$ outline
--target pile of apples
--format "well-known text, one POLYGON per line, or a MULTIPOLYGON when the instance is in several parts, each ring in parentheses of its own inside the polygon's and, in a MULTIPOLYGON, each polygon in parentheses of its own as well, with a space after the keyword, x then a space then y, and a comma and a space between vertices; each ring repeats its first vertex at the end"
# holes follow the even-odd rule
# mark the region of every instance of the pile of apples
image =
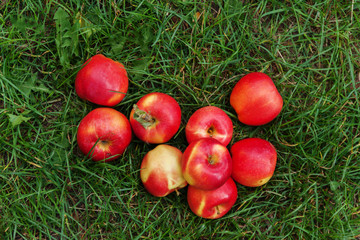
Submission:
MULTIPOLYGON (((151 194, 158 197, 164 197, 171 193, 187 186, 187 201, 192 212, 201 217, 211 219, 219 218, 225 215, 235 203, 237 198, 237 187, 235 182, 250 187, 258 187, 268 182, 273 175, 277 159, 277 151, 271 143, 261 138, 246 138, 235 143, 227 150, 233 134, 233 124, 229 116, 220 108, 213 106, 209 106, 198 109, 193 113, 187 122, 185 132, 188 145, 184 152, 175 147, 166 144, 179 130, 181 123, 181 108, 174 98, 164 93, 156 92, 150 93, 142 97, 133 107, 128 120, 123 113, 111 108, 121 102, 128 90, 128 78, 126 70, 122 64, 99 54, 86 61, 76 76, 75 88, 79 97, 96 104, 106 106, 94 109, 83 118, 78 126, 77 140, 80 150, 94 161, 112 161, 120 157, 132 140, 132 134, 146 143, 157 145, 143 157, 140 169, 140 178, 146 190, 151 194)), ((230 103, 236 112, 240 122, 248 125, 257 126, 266 124, 273 120, 281 111, 283 104, 282 98, 270 77, 263 73, 255 72, 246 75, 237 82, 230 96, 230 103)))

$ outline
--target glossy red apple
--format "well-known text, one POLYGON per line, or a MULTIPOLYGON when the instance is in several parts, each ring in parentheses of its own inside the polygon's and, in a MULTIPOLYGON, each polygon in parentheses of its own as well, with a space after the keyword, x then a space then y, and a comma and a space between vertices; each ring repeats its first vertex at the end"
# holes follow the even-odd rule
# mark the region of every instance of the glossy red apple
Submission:
POLYGON ((130 114, 130 123, 135 135, 141 140, 147 143, 159 144, 169 141, 176 133, 179 129, 181 122, 181 108, 175 99, 165 93, 153 92, 142 97, 134 106, 130 114))
POLYGON ((125 115, 111 108, 97 108, 88 113, 80 122, 77 133, 77 142, 80 149, 85 155, 89 155, 93 161, 105 160, 106 162, 114 160, 120 156, 131 142, 132 134, 131 127, 129 122, 125 115))
POLYGON ((152 150, 147 153, 143 159, 140 169, 140 177, 143 184, 147 191, 153 195, 159 197, 163 197, 176 190, 185 187, 187 183, 182 174, 181 167, 182 152, 175 147, 169 145, 161 144, 156 147, 152 150))
POLYGON ((104 56, 101 53, 92 57, 85 62, 80 70, 77 74, 75 81, 75 88, 79 97, 99 105, 110 106, 114 106, 121 102, 128 90, 128 78, 127 73, 123 65, 120 63, 104 56))
POLYGON ((254 72, 246 75, 237 82, 230 96, 230 104, 235 110, 238 116, 238 119, 244 124, 256 126, 263 125, 273 120, 281 111, 283 104, 283 100, 271 78, 266 74, 259 72, 254 72))
POLYGON ((268 182, 273 175, 276 166, 277 158, 277 153, 275 147, 269 142, 263 139, 257 138, 248 138, 239 141, 232 145, 231 150, 232 157, 233 161, 232 176, 234 180, 241 184, 245 186, 251 187, 255 187, 260 186, 268 182))
POLYGON ((212 138, 204 138, 193 142, 188 146, 184 152, 182 162, 182 169, 184 177, 188 183, 194 187, 205 190, 212 190, 218 188, 226 182, 231 175, 232 169, 232 160, 228 149, 218 141, 212 138))
POLYGON ((187 199, 190 209, 198 216, 209 219, 216 219, 221 217, 225 215, 232 207, 235 203, 237 198, 237 187, 232 178, 228 178, 228 179, 223 185, 218 188, 214 190, 202 190, 194 187, 190 185, 188 188, 187 199))
POLYGON ((217 140, 225 146, 228 145, 231 140, 233 132, 233 124, 229 116, 221 109, 217 107, 213 106, 208 106, 199 109, 194 112, 189 119, 186 126, 185 131, 186 137, 189 144, 194 141, 198 140, 202 138, 213 138, 217 140))

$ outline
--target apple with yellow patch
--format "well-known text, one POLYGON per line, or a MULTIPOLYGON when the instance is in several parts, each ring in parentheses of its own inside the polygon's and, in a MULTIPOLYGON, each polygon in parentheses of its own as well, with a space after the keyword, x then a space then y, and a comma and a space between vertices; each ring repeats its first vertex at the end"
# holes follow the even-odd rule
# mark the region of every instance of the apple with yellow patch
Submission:
POLYGON ((231 150, 232 157, 233 161, 232 176, 235 181, 245 186, 252 187, 257 187, 263 185, 268 182, 273 175, 275 170, 277 159, 277 153, 275 147, 268 141, 263 139, 257 138, 248 138, 239 141, 232 145, 231 150))
POLYGON ((114 106, 121 102, 125 96, 128 90, 128 76, 123 64, 106 57, 101 54, 97 54, 86 61, 77 74, 75 81, 75 90, 79 97, 83 99, 99 105, 108 106, 114 106))
POLYGON ((185 187, 187 183, 182 174, 181 167, 182 152, 177 148, 169 145, 161 144, 156 147, 145 155, 142 161, 140 168, 140 177, 143 184, 147 191, 153 195, 159 197, 163 197, 181 188, 185 187))
POLYGON ((215 219, 223 217, 232 207, 235 203, 237 199, 238 194, 236 185, 232 178, 229 178, 223 185, 218 188, 214 190, 202 190, 194 187, 190 185, 187 192, 187 200, 190 208, 192 212, 201 217, 209 219, 215 219))
POLYGON ((226 182, 231 175, 232 169, 232 162, 230 154, 227 148, 214 138, 203 138, 191 143, 184 152, 182 160, 182 170, 184 177, 190 186, 205 190, 212 190, 218 188, 226 182))
POLYGON ((189 119, 186 125, 185 132, 187 140, 189 144, 192 142, 202 138, 213 138, 217 140, 225 146, 227 146, 232 139, 233 129, 233 124, 229 116, 221 109, 215 106, 207 106, 199 109, 194 112, 189 119))
POLYGON ((77 142, 80 149, 84 154, 89 156, 94 161, 99 161, 104 160, 107 162, 117 159, 125 150, 131 142, 132 134, 130 123, 124 114, 112 108, 96 108, 87 114, 80 122, 77 133, 77 142))
POLYGON ((263 125, 268 123, 277 117, 281 111, 283 104, 283 100, 271 78, 266 74, 259 72, 254 72, 246 75, 237 82, 230 95, 230 103, 236 112, 238 116, 239 121, 245 124, 255 126, 263 125))
POLYGON ((175 99, 164 93, 154 92, 145 95, 135 104, 130 114, 130 123, 135 135, 141 140, 147 143, 158 144, 164 143, 170 140, 176 133, 179 129, 181 122, 181 108, 175 99))

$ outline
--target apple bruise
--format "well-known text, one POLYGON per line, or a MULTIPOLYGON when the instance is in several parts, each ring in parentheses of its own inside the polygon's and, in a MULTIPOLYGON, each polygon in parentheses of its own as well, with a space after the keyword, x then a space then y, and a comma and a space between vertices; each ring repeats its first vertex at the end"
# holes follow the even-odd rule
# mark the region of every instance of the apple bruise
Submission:
POLYGON ((194 186, 198 188, 209 190, 214 189, 222 185, 231 174, 231 169, 232 161, 223 161, 219 159, 231 158, 229 153, 226 147, 216 140, 207 139, 201 139, 191 144, 191 151, 185 154, 188 161, 183 161, 183 165, 182 167, 185 179, 189 184, 194 186), (205 142, 209 140, 213 142, 210 146, 207 146, 205 142), (225 171, 228 176, 222 176, 225 171), (206 161, 206 166, 204 169, 204 161, 206 161))

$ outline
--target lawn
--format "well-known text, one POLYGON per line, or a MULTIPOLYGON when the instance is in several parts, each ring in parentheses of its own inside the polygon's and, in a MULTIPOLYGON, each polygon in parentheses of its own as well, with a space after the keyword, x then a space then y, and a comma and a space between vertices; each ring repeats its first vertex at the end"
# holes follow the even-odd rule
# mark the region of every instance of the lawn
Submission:
POLYGON ((124 1, 2 0, 0 4, 0 211, 0 239, 360 239, 360 133, 358 129, 360 117, 360 3, 356 1, 266 1, 200 1, 196 0, 162 1, 124 1), (144 143, 135 137, 121 158, 111 163, 95 163, 80 152, 76 139, 77 127, 83 117, 98 106, 80 99, 76 94, 74 84, 76 74, 85 60, 98 53, 125 64, 129 77, 129 90, 123 101, 113 108, 128 116, 134 103, 147 93, 156 91, 169 94, 178 101, 182 110, 182 124, 177 134, 167 143, 184 151, 187 146, 184 127, 191 114, 200 107, 211 105, 219 107, 229 115, 234 125, 234 134, 230 145, 246 137, 259 137, 269 141, 276 147, 278 156, 275 174, 269 182, 261 187, 251 188, 238 185, 238 200, 228 214, 218 220, 206 220, 192 213, 186 201, 186 188, 163 198, 154 197, 144 189, 139 176, 140 163, 145 154, 156 146, 144 143), (281 113, 275 120, 263 126, 253 127, 240 123, 229 102, 230 93, 238 80, 249 72, 264 72, 272 78, 284 101, 281 113))

